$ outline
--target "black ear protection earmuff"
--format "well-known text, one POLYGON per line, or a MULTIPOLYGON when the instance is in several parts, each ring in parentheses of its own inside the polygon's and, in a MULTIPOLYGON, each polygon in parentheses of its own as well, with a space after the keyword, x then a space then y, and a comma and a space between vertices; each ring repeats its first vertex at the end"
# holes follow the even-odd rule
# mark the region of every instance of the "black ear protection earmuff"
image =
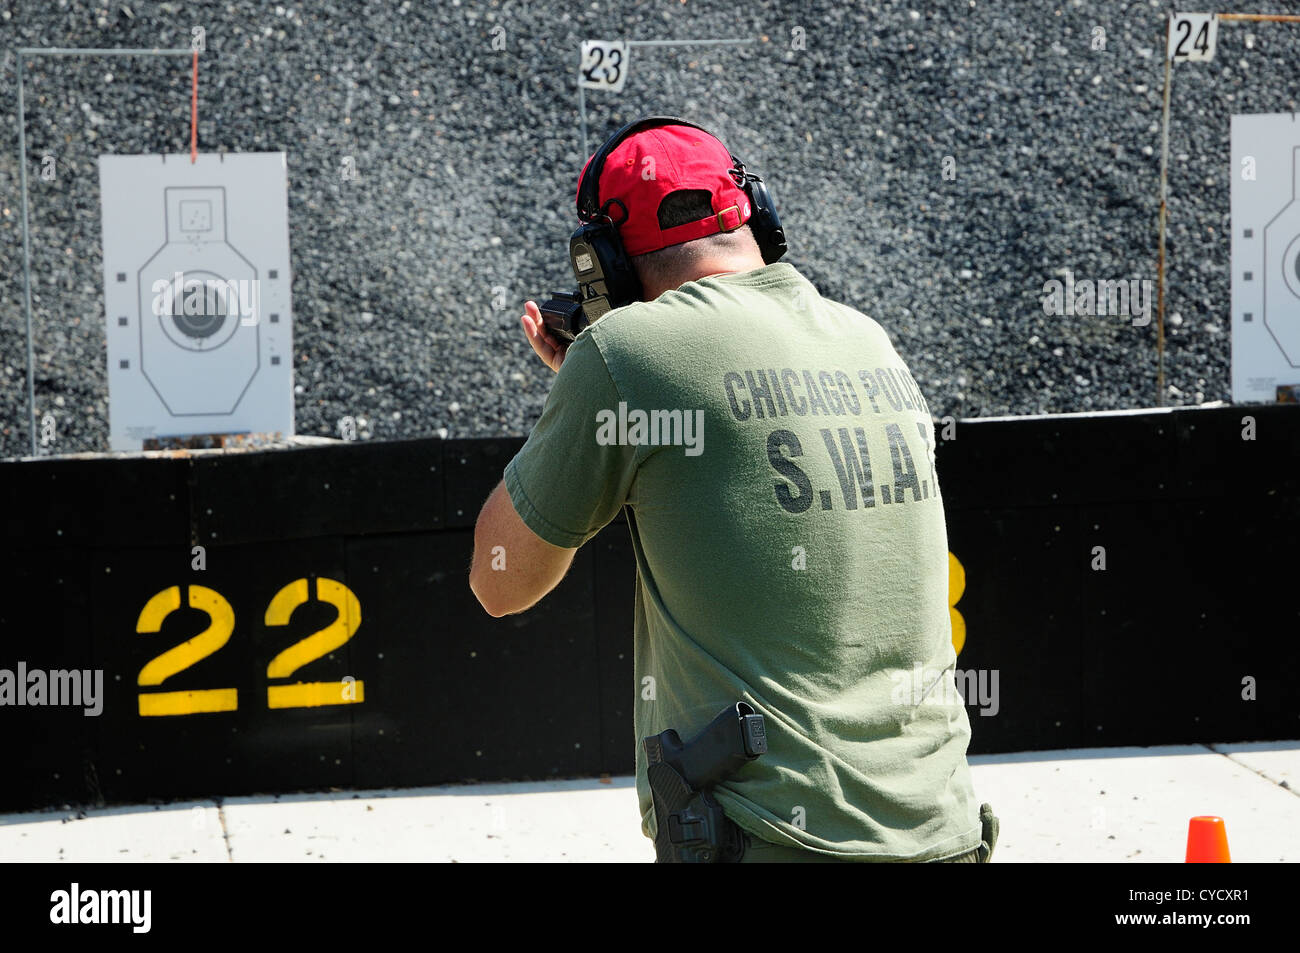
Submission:
MULTIPOLYGON (((627 217, 627 208, 616 198, 601 204, 597 187, 607 157, 627 138, 647 128, 669 125, 687 126, 713 135, 695 123, 672 117, 645 117, 624 125, 604 142, 582 174, 577 196, 577 213, 582 223, 570 238, 569 257, 578 286, 578 292, 557 294, 540 309, 549 330, 558 338, 569 342, 585 327, 612 309, 637 301, 643 289, 619 235, 618 227, 627 217)), ((772 264, 787 252, 786 238, 769 191, 759 176, 745 170, 744 164, 732 154, 732 178, 750 199, 751 211, 749 223, 765 263, 772 264)))

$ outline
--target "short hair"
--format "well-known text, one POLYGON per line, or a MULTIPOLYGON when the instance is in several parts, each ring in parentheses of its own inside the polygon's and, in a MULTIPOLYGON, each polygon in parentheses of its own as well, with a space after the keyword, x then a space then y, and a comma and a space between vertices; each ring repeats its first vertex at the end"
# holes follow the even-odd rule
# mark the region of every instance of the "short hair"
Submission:
MULTIPOLYGON (((740 252, 757 248, 749 223, 739 228, 702 237, 631 258, 643 286, 669 283, 689 274, 698 263, 713 255, 740 252)), ((710 193, 705 190, 677 190, 664 197, 658 209, 658 221, 661 230, 714 217, 710 193)))

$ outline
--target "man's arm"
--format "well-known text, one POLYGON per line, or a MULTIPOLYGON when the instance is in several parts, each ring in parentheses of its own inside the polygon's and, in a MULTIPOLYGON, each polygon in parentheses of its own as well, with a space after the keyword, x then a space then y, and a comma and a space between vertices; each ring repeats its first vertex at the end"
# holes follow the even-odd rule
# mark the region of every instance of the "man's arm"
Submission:
POLYGON ((488 614, 494 617, 525 611, 533 606, 556 586, 567 572, 577 550, 555 546, 536 535, 519 517, 502 480, 495 488, 483 506, 476 523, 474 552, 470 574, 470 587, 488 614))

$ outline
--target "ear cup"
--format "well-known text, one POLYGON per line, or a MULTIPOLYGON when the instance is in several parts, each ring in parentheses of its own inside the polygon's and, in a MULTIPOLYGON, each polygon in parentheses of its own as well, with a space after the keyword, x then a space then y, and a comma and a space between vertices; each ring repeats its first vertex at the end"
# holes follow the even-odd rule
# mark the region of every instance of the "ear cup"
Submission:
POLYGON ((787 253, 788 247, 781 223, 771 196, 761 178, 752 174, 747 174, 745 188, 750 200, 753 211, 750 221, 751 228, 765 263, 770 264, 777 261, 787 253))
MULTIPOLYGON (((578 294, 582 302, 583 326, 596 320, 610 310, 637 301, 642 289, 634 267, 624 248, 613 223, 603 221, 583 225, 574 232, 570 241, 569 258, 579 289, 578 294)), ((580 331, 580 327, 574 329, 573 333, 580 331)))

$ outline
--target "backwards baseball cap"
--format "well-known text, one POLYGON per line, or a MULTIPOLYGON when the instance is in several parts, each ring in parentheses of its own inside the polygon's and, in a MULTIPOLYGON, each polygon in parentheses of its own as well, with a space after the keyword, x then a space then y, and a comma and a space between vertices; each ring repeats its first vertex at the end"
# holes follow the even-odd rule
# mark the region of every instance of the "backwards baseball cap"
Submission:
MULTIPOLYGON (((597 190, 601 207, 617 199, 609 208, 627 255, 636 256, 743 226, 751 218, 750 200, 729 172, 736 165, 727 149, 718 139, 700 129, 678 125, 664 125, 641 130, 628 137, 609 153, 601 170, 597 190), (682 191, 708 193, 713 215, 699 220, 665 227, 660 216, 660 205, 667 196, 682 191), (627 216, 619 219, 624 208, 627 216)), ((591 162, 590 158, 579 178, 579 188, 591 162)))

